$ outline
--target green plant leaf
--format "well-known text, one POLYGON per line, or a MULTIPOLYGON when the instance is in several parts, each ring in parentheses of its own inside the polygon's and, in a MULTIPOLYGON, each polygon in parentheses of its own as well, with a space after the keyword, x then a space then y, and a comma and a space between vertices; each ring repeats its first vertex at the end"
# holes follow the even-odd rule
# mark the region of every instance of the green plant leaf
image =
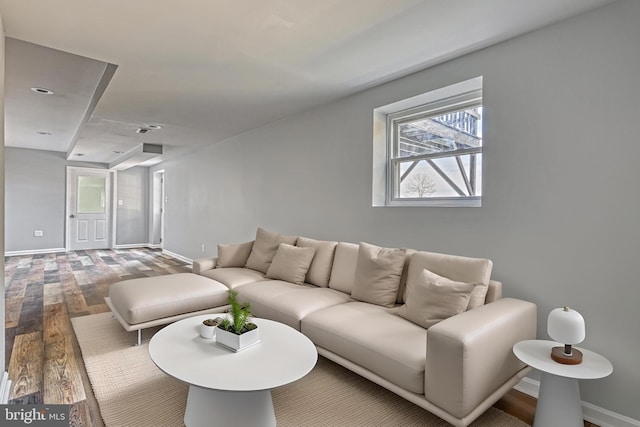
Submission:
POLYGON ((232 320, 232 328, 227 329, 239 335, 246 331, 245 329, 245 325, 247 321, 251 314, 250 304, 241 305, 237 298, 238 294, 237 291, 231 290, 229 292, 228 302, 230 306, 230 312, 232 320))

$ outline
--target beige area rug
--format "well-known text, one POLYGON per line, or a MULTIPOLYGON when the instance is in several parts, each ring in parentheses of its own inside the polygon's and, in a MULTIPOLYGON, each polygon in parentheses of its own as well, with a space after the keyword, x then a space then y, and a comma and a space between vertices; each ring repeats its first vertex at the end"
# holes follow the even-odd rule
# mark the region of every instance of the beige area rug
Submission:
MULTIPOLYGON (((88 374, 106 427, 164 427, 183 426, 183 416, 186 404, 187 386, 161 372, 148 357, 148 340, 157 329, 143 330, 143 345, 134 347, 135 333, 127 333, 108 312, 71 319, 78 339, 88 374)), ((387 426, 449 426, 446 422, 379 386, 320 356, 318 363, 311 373, 299 381, 273 390, 272 394, 278 426, 289 427, 324 426, 328 427, 387 426)), ((527 425, 495 408, 491 408, 472 425, 476 427, 522 427, 527 425)))

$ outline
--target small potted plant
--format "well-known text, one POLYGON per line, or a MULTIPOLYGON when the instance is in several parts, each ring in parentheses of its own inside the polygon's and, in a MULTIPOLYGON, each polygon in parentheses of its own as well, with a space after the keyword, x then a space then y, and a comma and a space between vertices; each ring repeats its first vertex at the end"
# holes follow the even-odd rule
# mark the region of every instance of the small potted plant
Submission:
POLYGON ((208 319, 204 320, 200 326, 200 336, 205 339, 212 339, 215 335, 216 328, 222 319, 220 317, 215 319, 208 319))
POLYGON ((221 320, 217 326, 216 335, 217 343, 236 352, 244 349, 259 342, 258 327, 256 324, 249 321, 251 310, 249 303, 244 304, 240 304, 237 299, 238 293, 230 289, 229 294, 228 302, 230 306, 229 315, 221 320))

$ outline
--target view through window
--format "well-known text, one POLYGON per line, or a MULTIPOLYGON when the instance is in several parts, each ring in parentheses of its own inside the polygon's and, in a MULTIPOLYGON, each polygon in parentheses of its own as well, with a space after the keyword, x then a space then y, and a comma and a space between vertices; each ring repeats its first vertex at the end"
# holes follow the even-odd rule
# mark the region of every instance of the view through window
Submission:
POLYGON ((472 101, 472 106, 440 113, 403 117, 401 112, 398 118, 393 119, 393 157, 390 166, 393 172, 393 200, 417 200, 435 198, 479 198, 482 193, 482 106, 472 101))

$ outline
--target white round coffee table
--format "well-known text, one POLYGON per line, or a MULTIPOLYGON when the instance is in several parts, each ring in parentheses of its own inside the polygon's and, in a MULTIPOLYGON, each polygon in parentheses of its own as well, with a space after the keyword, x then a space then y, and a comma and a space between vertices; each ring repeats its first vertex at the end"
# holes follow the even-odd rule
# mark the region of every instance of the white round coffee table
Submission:
POLYGON ((211 314, 197 316, 179 321, 165 327, 153 336, 149 344, 149 354, 156 366, 168 375, 189 384, 187 403, 184 419, 186 427, 210 426, 215 419, 215 425, 242 426, 276 426, 276 420, 271 395, 271 389, 296 381, 310 372, 317 362, 317 351, 312 342, 305 336, 287 325, 264 319, 252 319, 259 327, 260 343, 236 353, 217 345, 215 339, 202 339, 199 334, 199 326, 204 319, 211 318, 211 314))
POLYGON ((555 426, 564 426, 583 427, 583 420, 578 379, 594 379, 606 377, 612 373, 613 367, 607 359, 596 353, 582 348, 578 349, 584 354, 582 363, 575 365, 568 365, 555 362, 550 356, 552 348, 564 345, 553 341, 539 340, 529 340, 516 343, 513 348, 514 354, 523 362, 541 372, 540 388, 534 421, 534 426, 538 427, 555 426))

